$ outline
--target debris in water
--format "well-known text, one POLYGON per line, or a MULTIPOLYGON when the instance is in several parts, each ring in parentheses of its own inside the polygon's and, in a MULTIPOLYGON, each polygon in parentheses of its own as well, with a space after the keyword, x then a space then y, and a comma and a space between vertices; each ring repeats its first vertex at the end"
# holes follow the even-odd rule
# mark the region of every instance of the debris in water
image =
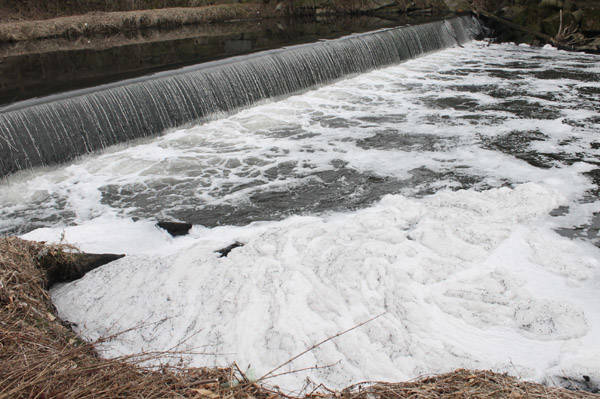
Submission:
POLYGON ((167 231, 170 235, 174 237, 176 236, 187 235, 192 227, 192 224, 188 223, 174 222, 160 221, 155 225, 162 229, 167 231))
POLYGON ((237 241, 232 244, 224 248, 220 249, 214 252, 220 253, 220 256, 218 257, 227 257, 228 255, 233 249, 244 246, 244 243, 242 243, 237 241))

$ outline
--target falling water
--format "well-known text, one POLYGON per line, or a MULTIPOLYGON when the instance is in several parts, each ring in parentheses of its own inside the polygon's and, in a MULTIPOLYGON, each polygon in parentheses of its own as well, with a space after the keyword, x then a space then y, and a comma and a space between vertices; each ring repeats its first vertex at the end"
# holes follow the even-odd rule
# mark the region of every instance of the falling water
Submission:
POLYGON ((469 41, 482 30, 477 20, 470 15, 416 26, 396 28, 349 36, 339 39, 263 52, 252 55, 203 64, 117 83, 14 104, 0 110, 0 177, 30 167, 64 162, 77 156, 128 140, 155 135, 165 130, 200 120, 216 113, 226 113, 255 103, 261 100, 290 94, 334 81, 345 76, 366 72, 375 68, 397 63, 426 53, 469 41))

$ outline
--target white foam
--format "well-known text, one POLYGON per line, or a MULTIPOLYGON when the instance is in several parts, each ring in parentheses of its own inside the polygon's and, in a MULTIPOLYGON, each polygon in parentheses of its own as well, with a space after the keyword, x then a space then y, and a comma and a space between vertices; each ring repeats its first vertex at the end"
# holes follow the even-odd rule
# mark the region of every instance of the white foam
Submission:
MULTIPOLYGON (((51 291, 61 317, 78 324, 78 331, 89 340, 136 326, 140 327, 101 347, 106 357, 169 348, 185 341, 180 349, 210 353, 191 357, 192 365, 225 365, 235 361, 261 375, 318 341, 383 312, 382 317, 307 354, 281 371, 334 363, 335 367, 284 376, 272 381, 289 389, 300 389, 305 378, 337 388, 365 379, 403 380, 427 373, 448 371, 458 367, 489 368, 539 380, 555 376, 557 369, 567 374, 593 369, 596 359, 586 355, 600 329, 600 308, 591 288, 600 284, 598 248, 575 243, 543 228, 548 212, 567 201, 553 189, 535 184, 525 184, 512 189, 504 188, 485 191, 441 192, 420 200, 388 195, 374 207, 353 213, 319 217, 296 217, 255 226, 200 229, 170 252, 171 239, 161 236, 167 256, 156 256, 156 233, 138 225, 139 239, 150 238, 152 255, 129 256, 86 275, 83 279, 51 291), (227 258, 218 258, 214 251, 237 239, 246 245, 233 250, 227 258)), ((87 233, 95 230, 94 225, 67 230, 67 234, 83 238, 84 249, 87 233)), ((107 251, 119 246, 120 236, 115 236, 113 246, 93 247, 107 251)))

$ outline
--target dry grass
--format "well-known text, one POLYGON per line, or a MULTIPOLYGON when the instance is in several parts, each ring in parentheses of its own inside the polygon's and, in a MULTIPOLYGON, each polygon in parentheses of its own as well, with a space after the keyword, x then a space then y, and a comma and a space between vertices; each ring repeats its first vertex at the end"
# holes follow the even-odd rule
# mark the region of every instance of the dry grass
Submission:
POLYGON ((121 12, 98 12, 82 15, 62 17, 37 21, 6 22, 0 24, 0 42, 11 42, 61 37, 74 38, 82 36, 103 35, 134 31, 149 28, 171 28, 195 24, 201 24, 241 19, 257 18, 264 15, 266 9, 259 4, 231 4, 189 8, 172 8, 148 10, 121 12))
POLYGON ((0 21, 38 20, 73 15, 77 15, 93 12, 131 11, 136 10, 181 7, 198 7, 217 4, 230 4, 238 2, 240 0, 0 0, 0 21))
MULTIPOLYGON (((167 356, 177 356, 177 353, 149 353, 118 359, 103 359, 98 356, 93 344, 83 342, 57 316, 46 289, 45 265, 53 264, 52 259, 68 258, 71 247, 45 245, 13 238, 0 239, 0 399, 19 398, 158 398, 263 399, 291 398, 285 394, 248 380, 235 364, 230 368, 181 368, 166 366, 151 369, 142 365, 150 359, 154 360, 167 356)), ((337 393, 321 386, 318 391, 305 395, 304 399, 321 398, 370 399, 423 398, 523 398, 556 399, 600 398, 600 395, 562 390, 520 381, 515 378, 486 371, 458 370, 451 373, 398 384, 372 382, 357 384, 337 393)))
POLYGON ((229 369, 187 369, 181 370, 165 367, 159 370, 145 368, 139 365, 155 355, 150 354, 124 359, 108 360, 99 358, 92 345, 81 341, 74 333, 57 318, 55 309, 45 288, 46 278, 44 271, 39 266, 39 260, 47 256, 68 256, 60 246, 47 246, 14 238, 0 239, 0 398, 97 398, 106 397, 119 398, 140 397, 145 398, 198 397, 197 389, 205 389, 220 393, 221 386, 234 378, 229 369))
POLYGON ((425 378, 412 382, 405 382, 396 384, 382 383, 368 383, 364 385, 358 384, 343 391, 343 398, 362 399, 369 399, 375 397, 379 399, 414 398, 422 398, 426 399, 435 398, 457 399, 461 398, 482 399, 498 399, 502 398, 517 399, 561 399, 600 398, 600 395, 583 392, 568 391, 563 389, 547 387, 539 384, 521 381, 513 377, 488 371, 469 370, 459 369, 454 372, 425 378))
POLYGON ((186 26, 172 30, 152 29, 134 34, 126 34, 122 33, 97 37, 90 40, 84 37, 73 40, 58 38, 34 41, 22 41, 0 46, 0 57, 6 57, 48 53, 64 51, 94 50, 99 51, 118 48, 123 46, 142 45, 150 43, 166 42, 178 40, 184 40, 193 38, 201 40, 209 38, 253 32, 260 32, 264 23, 260 25, 253 21, 241 21, 234 23, 221 23, 186 26))

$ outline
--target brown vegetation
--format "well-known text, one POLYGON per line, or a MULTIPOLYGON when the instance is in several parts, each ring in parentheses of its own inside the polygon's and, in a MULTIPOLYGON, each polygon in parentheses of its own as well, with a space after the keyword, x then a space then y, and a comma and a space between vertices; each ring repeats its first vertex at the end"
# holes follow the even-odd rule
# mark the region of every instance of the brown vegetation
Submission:
POLYGON ((187 369, 177 370, 166 366, 158 370, 145 368, 140 364, 156 355, 149 354, 114 360, 99 359, 93 345, 80 340, 57 316, 46 289, 47 281, 46 273, 40 266, 40 260, 49 257, 70 257, 64 246, 48 246, 15 238, 0 239, 0 382, 0 399, 17 398, 60 398, 141 397, 146 398, 197 397, 200 389, 210 389, 215 392, 220 392, 221 386, 233 378, 229 369, 187 369))
POLYGON ((0 0, 0 21, 37 20, 52 18, 63 16, 78 15, 93 12, 104 12, 127 11, 164 8, 193 7, 201 7, 209 5, 239 3, 239 1, 231 0, 51 0, 0 0))
POLYGON ((10 57, 34 54, 53 53, 60 51, 94 50, 99 51, 118 48, 123 46, 142 45, 151 43, 166 42, 196 38, 209 38, 253 32, 259 32, 262 27, 254 22, 244 22, 225 24, 208 24, 196 26, 185 26, 178 29, 168 30, 153 29, 133 34, 125 33, 95 37, 90 39, 83 37, 72 40, 65 38, 57 38, 34 41, 20 41, 8 45, 0 46, 0 57, 10 57))
POLYGON ((194 8, 176 8, 122 12, 99 12, 85 15, 62 17, 40 21, 30 21, 12 22, 0 24, 0 42, 6 42, 61 37, 75 38, 79 36, 104 35, 138 30, 147 28, 178 27, 186 25, 211 23, 213 22, 254 18, 261 16, 262 6, 255 4, 238 4, 234 5, 212 6, 194 8))
MULTIPOLYGON (((291 397, 257 382, 250 381, 235 365, 230 368, 181 368, 166 366, 151 368, 143 366, 146 361, 181 355, 173 352, 144 354, 111 360, 99 358, 93 344, 82 342, 57 316, 46 289, 47 279, 44 264, 54 264, 47 259, 69 260, 71 247, 31 242, 13 238, 3 238, 0 242, 0 399, 17 398, 121 398, 138 397, 142 398, 273 399, 291 397)), ((338 392, 322 387, 319 391, 306 394, 303 398, 381 399, 412 398, 558 398, 563 399, 600 398, 596 395, 570 391, 519 381, 515 378, 486 371, 458 370, 452 373, 401 383, 360 383, 338 392)))
POLYGON ((1 5, 10 0, 0 0, 0 42, 13 42, 53 38, 67 38, 71 39, 83 36, 105 35, 142 30, 149 28, 178 28, 185 25, 194 25, 235 20, 246 20, 288 15, 317 15, 362 14, 392 16, 405 15, 442 15, 449 12, 444 0, 298 0, 251 0, 247 1, 223 0, 122 0, 111 2, 100 0, 59 0, 55 1, 25 0, 22 4, 11 7, 1 5))

